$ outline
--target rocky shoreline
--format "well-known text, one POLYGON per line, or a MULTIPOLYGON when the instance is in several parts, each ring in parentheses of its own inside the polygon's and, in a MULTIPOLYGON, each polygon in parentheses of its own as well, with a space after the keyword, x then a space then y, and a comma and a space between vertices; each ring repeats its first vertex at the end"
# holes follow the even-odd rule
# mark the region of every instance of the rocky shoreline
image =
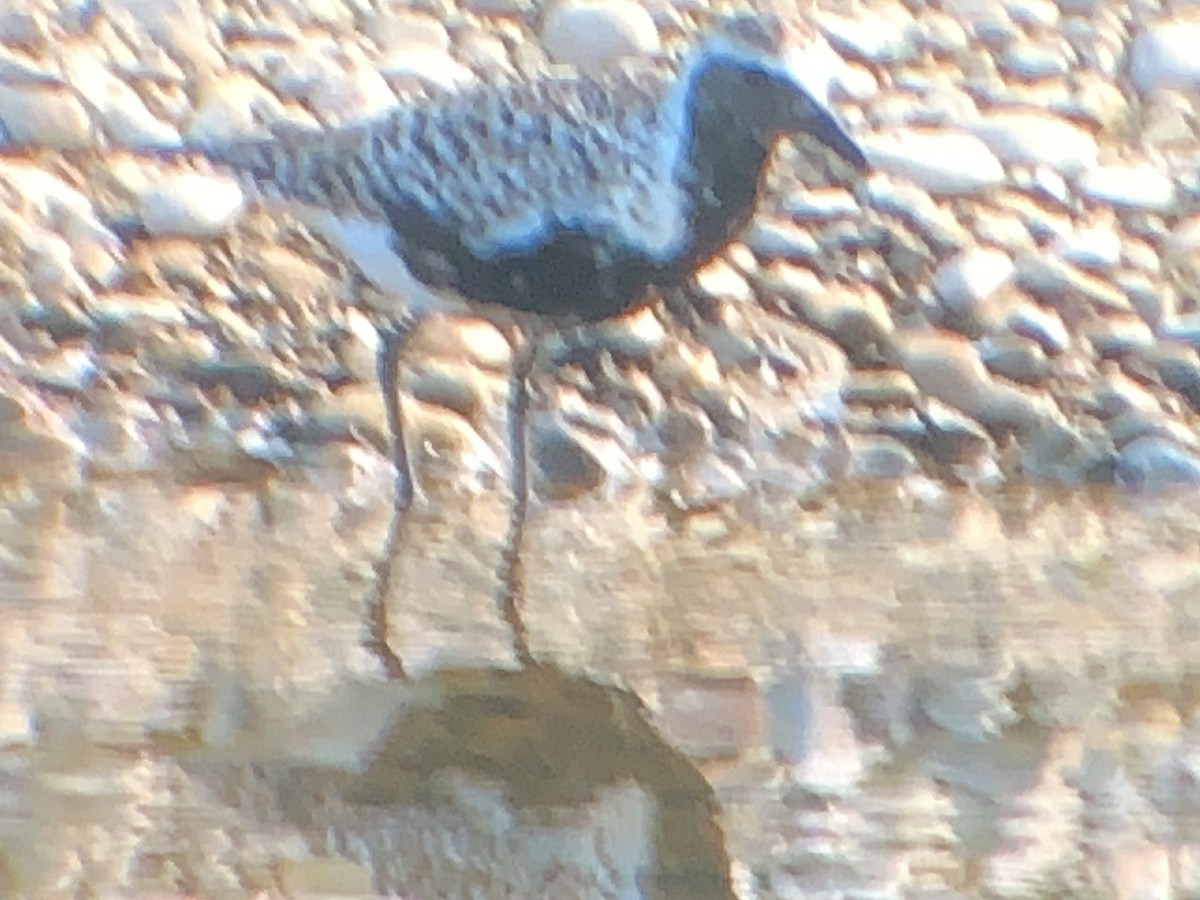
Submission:
MULTIPOLYGON (((812 11, 813 19, 847 63, 838 101, 877 170, 852 191, 785 151, 773 173, 771 201, 741 244, 695 279, 692 304, 615 323, 563 368, 543 372, 533 440, 544 496, 564 497, 644 478, 688 507, 739 494, 760 483, 927 479, 950 483, 1117 483, 1138 488, 1196 484, 1200 471, 1195 422, 1200 393, 1196 291, 1200 230, 1194 90, 1200 78, 1185 49, 1200 27, 1184 10, 1028 1, 910 10, 900 3, 812 11)), ((587 55, 649 53, 689 28, 694 15, 666 4, 586 3, 475 9, 276 5, 270 11, 180 3, 115 3, 5 15, 0 28, 0 120, 8 149, 0 166, 5 196, 0 362, 10 477, 36 453, 44 477, 175 472, 185 479, 250 481, 347 444, 378 448, 383 410, 370 394, 375 338, 362 279, 296 223, 243 211, 244 197, 222 174, 175 155, 187 142, 244 136, 280 120, 308 125, 372 115, 423 84, 465 81, 492 66, 601 63, 587 55)), ((405 374, 420 443, 460 488, 505 471, 495 433, 508 357, 499 334, 480 321, 432 322, 405 374)))

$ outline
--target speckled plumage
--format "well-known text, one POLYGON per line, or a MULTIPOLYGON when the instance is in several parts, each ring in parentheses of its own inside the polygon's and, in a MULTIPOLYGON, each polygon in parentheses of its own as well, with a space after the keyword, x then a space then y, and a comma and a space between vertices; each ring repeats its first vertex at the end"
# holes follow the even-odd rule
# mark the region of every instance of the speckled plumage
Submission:
MULTIPOLYGON (((645 300, 649 289, 679 283, 734 236, 751 214, 760 173, 776 134, 828 114, 797 83, 778 86, 791 52, 804 51, 811 35, 800 25, 775 16, 732 17, 680 65, 630 62, 602 75, 547 75, 531 79, 508 78, 414 101, 377 120, 324 133, 284 130, 267 139, 212 151, 211 156, 243 173, 256 188, 333 213, 387 225, 399 256, 423 285, 515 309, 586 319, 605 318, 645 300), (757 55, 780 66, 757 69, 761 83, 739 82, 711 61, 725 59, 732 74, 747 72, 757 55), (706 116, 721 126, 705 131, 696 124, 706 116), (712 83, 711 98, 699 88, 712 83)), ((858 151, 830 117, 816 124, 843 141, 835 149, 851 157, 858 151)), ((821 65, 806 73, 818 93, 823 90, 821 65)))

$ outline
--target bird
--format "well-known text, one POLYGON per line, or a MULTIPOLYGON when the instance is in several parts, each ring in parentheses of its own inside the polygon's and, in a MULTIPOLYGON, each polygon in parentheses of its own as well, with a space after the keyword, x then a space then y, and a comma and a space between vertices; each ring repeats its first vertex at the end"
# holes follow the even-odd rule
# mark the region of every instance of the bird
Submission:
POLYGON ((625 60, 600 70, 566 71, 549 67, 533 76, 507 75, 453 89, 431 90, 371 120, 320 130, 276 126, 269 135, 205 149, 208 159, 235 172, 257 196, 282 204, 342 250, 388 298, 377 366, 396 471, 395 506, 402 511, 414 500, 398 395, 398 363, 413 323, 433 311, 461 312, 494 320, 517 339, 532 334, 514 353, 507 411, 512 501, 507 547, 510 596, 520 593, 519 550, 528 504, 526 429, 528 382, 540 333, 612 319, 652 303, 721 253, 746 228, 755 211, 773 149, 787 136, 807 135, 859 173, 869 168, 862 149, 829 106, 829 88, 841 61, 808 23, 790 11, 761 10, 720 13, 674 62, 625 60))

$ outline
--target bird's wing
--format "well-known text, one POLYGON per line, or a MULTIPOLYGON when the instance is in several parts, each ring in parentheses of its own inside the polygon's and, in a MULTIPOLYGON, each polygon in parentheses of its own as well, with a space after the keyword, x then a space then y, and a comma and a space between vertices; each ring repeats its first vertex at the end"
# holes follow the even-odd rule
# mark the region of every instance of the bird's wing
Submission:
POLYGON ((677 180, 684 129, 668 102, 671 82, 660 70, 645 68, 614 71, 605 77, 551 76, 481 85, 407 104, 378 119, 325 132, 290 130, 277 132, 272 138, 206 152, 213 160, 233 167, 260 189, 328 209, 378 219, 394 216, 396 209, 415 208, 456 234, 472 253, 484 259, 531 251, 564 231, 593 234, 599 243, 667 260, 687 239, 687 201, 677 180))

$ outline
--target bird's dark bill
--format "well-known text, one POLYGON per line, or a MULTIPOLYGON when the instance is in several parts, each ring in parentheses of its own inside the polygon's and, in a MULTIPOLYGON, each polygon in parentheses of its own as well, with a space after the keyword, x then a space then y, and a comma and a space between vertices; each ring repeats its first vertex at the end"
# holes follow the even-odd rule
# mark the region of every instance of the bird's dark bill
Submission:
POLYGON ((816 107, 813 116, 806 126, 805 131, 830 149, 860 172, 870 167, 868 161, 862 150, 845 128, 837 119, 834 114, 820 107, 816 107))

